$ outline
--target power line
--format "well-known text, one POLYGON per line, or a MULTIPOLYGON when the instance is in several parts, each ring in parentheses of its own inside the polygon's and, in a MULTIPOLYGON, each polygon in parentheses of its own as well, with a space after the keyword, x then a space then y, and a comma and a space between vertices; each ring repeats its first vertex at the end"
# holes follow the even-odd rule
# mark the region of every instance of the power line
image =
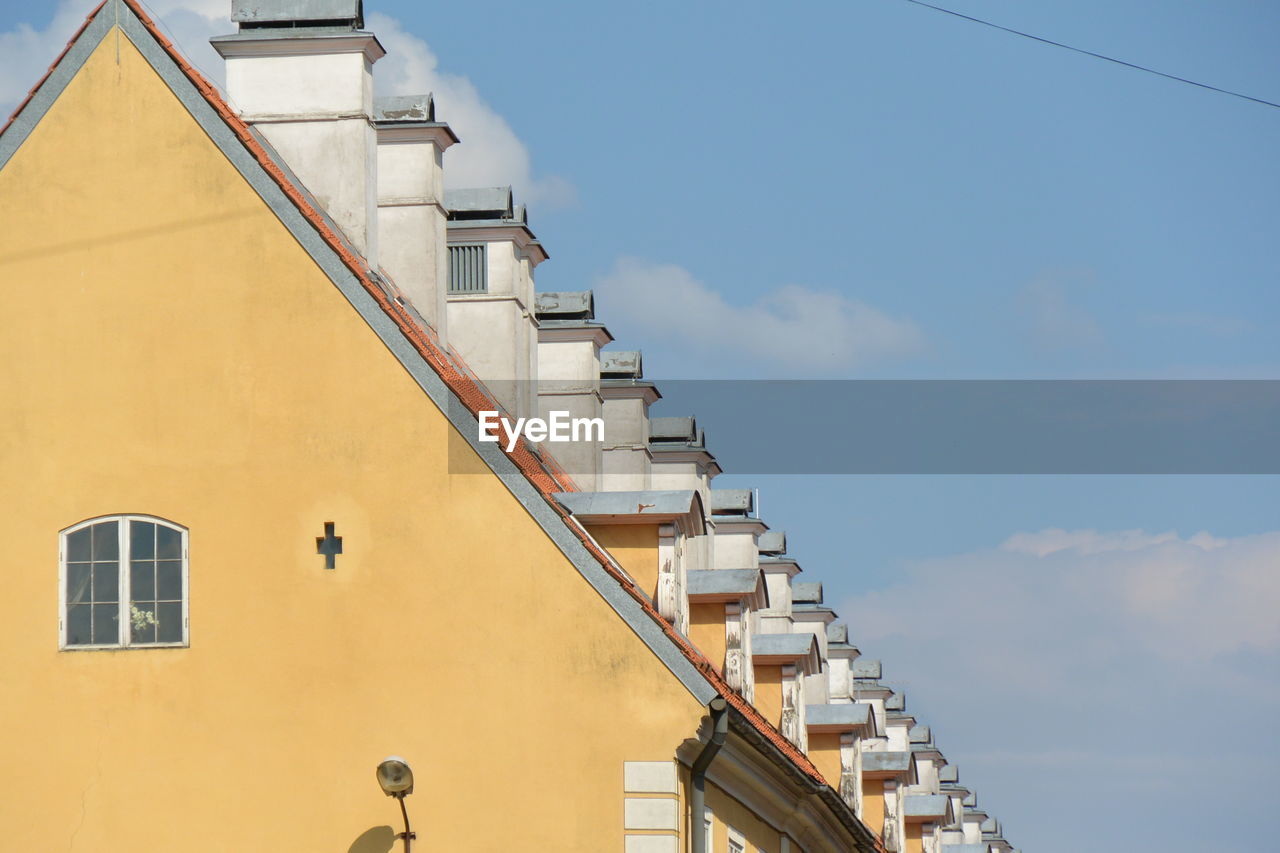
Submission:
POLYGON ((1275 108, 1280 109, 1280 104, 1163 72, 1150 68, 1024 32, 918 0, 903 0, 906 2, 1012 34, 1133 69, 1145 72, 1168 79, 1275 108))

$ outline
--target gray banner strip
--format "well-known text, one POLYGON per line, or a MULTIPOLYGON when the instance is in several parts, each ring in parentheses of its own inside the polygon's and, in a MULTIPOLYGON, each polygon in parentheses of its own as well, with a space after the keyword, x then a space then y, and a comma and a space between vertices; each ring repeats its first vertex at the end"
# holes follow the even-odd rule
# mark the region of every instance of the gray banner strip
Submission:
MULTIPOLYGON (((707 447, 726 473, 753 474, 1280 474, 1280 380, 969 381, 965 380, 655 380, 663 398, 651 408, 651 417, 694 415, 707 447)), ((569 456, 546 444, 553 457, 569 456)))

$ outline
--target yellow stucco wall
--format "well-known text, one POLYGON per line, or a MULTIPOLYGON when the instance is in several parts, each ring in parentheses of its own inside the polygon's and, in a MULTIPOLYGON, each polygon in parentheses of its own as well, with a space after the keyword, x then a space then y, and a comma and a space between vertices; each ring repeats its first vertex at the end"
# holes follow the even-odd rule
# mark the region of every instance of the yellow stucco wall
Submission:
POLYGON ((923 823, 908 823, 905 828, 905 849, 906 853, 923 853, 923 823))
POLYGON ((658 524, 618 524, 614 525, 587 525, 588 531, 602 547, 606 548, 643 591, 653 600, 656 596, 658 573, 658 524))
POLYGON ((689 628, 690 641, 723 673, 726 650, 725 607, 724 603, 717 603, 694 604, 690 605, 689 628))
POLYGON ((878 835, 882 832, 885 817, 884 802, 884 781, 878 778, 874 779, 864 777, 862 781, 863 803, 862 822, 878 835))
POLYGON ((781 726, 782 698, 782 665, 758 664, 754 668, 755 687, 754 696, 755 705, 764 717, 775 726, 781 726))
POLYGON ((839 787, 842 767, 840 753, 840 745, 841 735, 837 733, 808 733, 808 756, 822 774, 829 784, 839 787))
POLYGON ((400 813, 375 785, 373 766, 388 753, 407 756, 418 776, 408 803, 423 849, 600 851, 622 848, 622 760, 666 760, 697 728, 701 707, 563 557, 495 476, 447 474, 448 423, 129 44, 109 36, 0 175, 0 464, 7 492, 0 528, 7 609, 0 626, 0 732, 0 849, 91 851, 387 851, 400 813), (58 652, 58 531, 89 516, 126 512, 157 514, 190 528, 190 649, 58 652), (345 540, 335 571, 326 571, 314 543, 328 520, 345 540))

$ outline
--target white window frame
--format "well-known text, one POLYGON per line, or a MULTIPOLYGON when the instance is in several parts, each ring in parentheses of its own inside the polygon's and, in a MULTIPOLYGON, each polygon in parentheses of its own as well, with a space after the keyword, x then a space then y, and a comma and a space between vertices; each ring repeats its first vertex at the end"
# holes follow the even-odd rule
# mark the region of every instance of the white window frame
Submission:
POLYGON ((746 853, 747 849, 747 842, 745 836, 740 832, 731 826, 727 827, 728 842, 727 853, 746 853))
POLYGON ((139 514, 120 514, 99 516, 82 521, 59 532, 59 590, 58 601, 59 651, 87 651, 109 649, 185 648, 190 646, 189 619, 189 578, 188 529, 175 522, 155 516, 139 514), (165 527, 178 532, 181 538, 181 571, 182 639, 176 642, 132 643, 128 608, 131 604, 129 523, 136 520, 165 527), (110 521, 118 521, 118 608, 118 642, 110 644, 67 644, 67 539, 69 535, 87 527, 110 521))

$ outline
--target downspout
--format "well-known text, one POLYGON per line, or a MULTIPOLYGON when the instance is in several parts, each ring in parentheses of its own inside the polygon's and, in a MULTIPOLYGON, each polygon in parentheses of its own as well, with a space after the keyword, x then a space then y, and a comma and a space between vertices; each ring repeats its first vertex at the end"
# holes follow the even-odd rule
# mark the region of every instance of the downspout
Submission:
POLYGON ((708 704, 712 726, 711 736, 693 763, 691 770, 691 818, 690 823, 691 853, 706 853, 706 834, 704 829, 705 801, 705 774, 726 740, 729 720, 726 699, 718 696, 708 704))

